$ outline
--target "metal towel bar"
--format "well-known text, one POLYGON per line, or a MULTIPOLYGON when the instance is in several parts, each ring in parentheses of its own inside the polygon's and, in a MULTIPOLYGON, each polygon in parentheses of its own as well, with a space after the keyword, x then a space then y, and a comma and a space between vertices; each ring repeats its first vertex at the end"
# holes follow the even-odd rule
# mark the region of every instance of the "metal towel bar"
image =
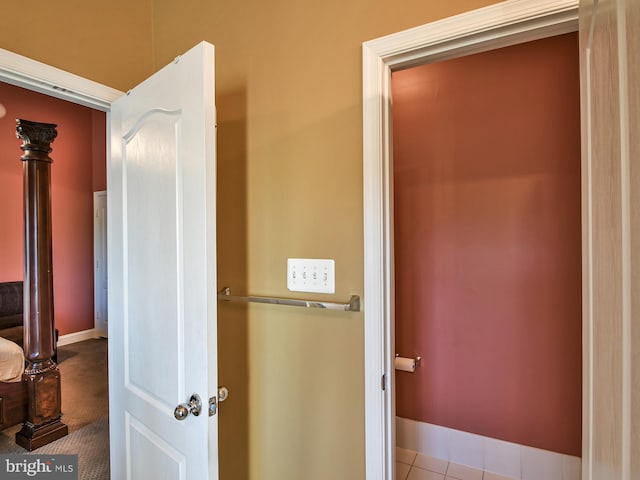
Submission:
POLYGON ((356 312, 360 311, 360 295, 352 295, 348 303, 338 303, 310 300, 279 298, 256 296, 242 296, 232 295, 229 287, 224 287, 219 291, 217 296, 218 300, 227 301, 249 302, 295 306, 310 308, 316 308, 356 312))

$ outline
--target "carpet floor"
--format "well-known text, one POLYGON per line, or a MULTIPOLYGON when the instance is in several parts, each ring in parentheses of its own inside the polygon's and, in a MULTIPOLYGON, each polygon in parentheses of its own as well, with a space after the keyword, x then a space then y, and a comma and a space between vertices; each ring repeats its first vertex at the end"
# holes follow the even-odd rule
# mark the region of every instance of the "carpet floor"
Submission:
MULTIPOLYGON (((69 435, 33 451, 34 454, 78 454, 79 480, 109 480, 108 390, 107 361, 107 339, 93 339, 61 347, 57 350, 61 377, 63 422, 69 426, 69 435)), ((0 432, 0 453, 28 453, 15 444, 15 433, 20 430, 21 424, 0 432)))

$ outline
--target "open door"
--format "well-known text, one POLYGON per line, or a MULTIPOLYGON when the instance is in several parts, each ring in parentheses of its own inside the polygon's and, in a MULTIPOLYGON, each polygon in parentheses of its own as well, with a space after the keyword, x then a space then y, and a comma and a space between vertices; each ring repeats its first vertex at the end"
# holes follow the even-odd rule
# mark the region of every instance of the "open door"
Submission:
POLYGON ((218 458, 216 402, 217 381, 216 256, 214 46, 202 42, 113 103, 110 120, 111 152, 108 165, 109 333, 109 366, 111 477, 115 479, 218 480, 218 458))

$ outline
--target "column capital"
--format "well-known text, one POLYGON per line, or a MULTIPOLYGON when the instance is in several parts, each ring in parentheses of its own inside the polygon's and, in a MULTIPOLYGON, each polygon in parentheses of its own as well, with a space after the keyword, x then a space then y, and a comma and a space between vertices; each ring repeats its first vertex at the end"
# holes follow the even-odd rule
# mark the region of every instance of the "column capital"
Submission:
POLYGON ((52 162, 48 155, 52 150, 50 145, 57 136, 56 124, 36 122, 22 119, 16 119, 16 136, 21 139, 23 143, 20 148, 26 153, 20 158, 24 161, 31 160, 36 160, 52 162))

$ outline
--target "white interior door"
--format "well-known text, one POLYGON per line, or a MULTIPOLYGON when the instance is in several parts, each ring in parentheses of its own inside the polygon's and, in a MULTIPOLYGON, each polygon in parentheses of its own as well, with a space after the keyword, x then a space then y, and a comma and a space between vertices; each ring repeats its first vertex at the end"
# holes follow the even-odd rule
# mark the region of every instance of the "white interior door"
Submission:
POLYGON ((108 335, 108 299, 107 240, 107 191, 94 192, 94 322, 97 335, 105 337, 108 335))
POLYGON ((209 397, 215 398, 217 389, 216 298, 216 257, 214 57, 213 45, 202 42, 113 103, 110 117, 111 153, 108 169, 109 325, 110 350, 109 359, 111 477, 115 479, 198 480, 218 478, 217 416, 208 416, 209 397), (197 417, 193 411, 181 421, 173 417, 177 406, 188 402, 193 393, 200 397, 203 409, 197 417))

